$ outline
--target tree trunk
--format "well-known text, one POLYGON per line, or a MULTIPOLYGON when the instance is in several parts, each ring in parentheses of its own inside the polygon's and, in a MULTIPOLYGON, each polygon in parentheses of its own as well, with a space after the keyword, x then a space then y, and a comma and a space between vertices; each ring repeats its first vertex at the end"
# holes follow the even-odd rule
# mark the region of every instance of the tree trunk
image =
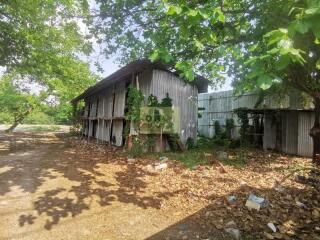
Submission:
POLYGON ((314 98, 314 102, 315 108, 314 113, 315 111, 315 116, 314 125, 310 131, 310 136, 312 137, 313 141, 313 162, 318 165, 320 165, 320 97, 318 98, 314 98))
POLYGON ((13 131, 25 118, 26 117, 31 113, 32 109, 33 108, 29 108, 28 110, 17 117, 15 117, 15 119, 13 123, 9 128, 4 131, 7 133, 12 133, 13 131))
POLYGON ((14 121, 14 122, 9 128, 4 131, 7 133, 12 133, 15 128, 20 124, 20 122, 14 121))

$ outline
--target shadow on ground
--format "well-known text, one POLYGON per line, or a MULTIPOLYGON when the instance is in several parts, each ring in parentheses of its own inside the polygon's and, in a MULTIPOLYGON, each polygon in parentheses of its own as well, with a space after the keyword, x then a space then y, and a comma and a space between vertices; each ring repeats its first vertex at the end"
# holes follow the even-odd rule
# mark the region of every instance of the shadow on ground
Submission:
POLYGON ((77 216, 91 208, 93 204, 97 204, 102 207, 109 205, 116 201, 128 204, 133 204, 143 209, 150 208, 160 209, 161 205, 161 201, 170 198, 179 192, 154 192, 150 194, 146 191, 147 183, 142 179, 147 176, 154 176, 156 173, 145 170, 145 166, 141 164, 127 164, 126 159, 119 160, 115 151, 107 148, 106 146, 101 146, 100 152, 92 154, 97 147, 92 144, 88 144, 83 141, 75 141, 72 143, 62 139, 61 135, 49 138, 45 135, 19 135, 19 136, 12 134, 4 140, 11 143, 8 148, 6 153, 8 157, 3 156, 0 162, 0 170, 5 169, 0 174, 0 196, 7 194, 14 188, 18 187, 22 192, 27 193, 35 194, 36 197, 32 203, 37 214, 22 214, 19 218, 19 225, 22 227, 30 224, 34 224, 39 216, 46 216, 47 218, 44 228, 49 230, 57 224, 64 218, 77 216), (110 178, 98 169, 102 166, 106 169, 110 163, 119 165, 119 170, 114 172, 111 183, 110 178), (49 186, 50 191, 42 187, 48 183, 53 182, 59 186, 49 186), (24 147, 30 142, 34 143, 30 149, 24 147), (18 141, 20 143, 12 143, 18 141), (67 184, 66 188, 63 184, 67 184))
MULTIPOLYGON (((45 218, 44 229, 50 230, 64 219, 78 216, 93 208, 108 206, 119 203, 131 204, 142 209, 161 209, 163 202, 182 193, 188 193, 189 189, 181 187, 176 191, 149 189, 149 184, 159 173, 147 170, 147 162, 139 162, 135 164, 128 164, 125 158, 121 158, 115 150, 102 145, 99 149, 93 144, 82 141, 70 141, 59 136, 35 135, 13 135, 0 139, 0 143, 5 141, 9 148, 0 155, 0 197, 11 193, 16 188, 22 193, 35 195, 32 201, 34 212, 21 214, 17 220, 20 227, 24 227, 35 224, 39 218, 45 218), (111 165, 113 170, 108 171, 111 165), (145 180, 149 178, 149 182, 145 180)), ((199 211, 185 218, 171 226, 147 238, 151 240, 170 239, 181 239, 185 236, 189 239, 230 239, 229 235, 223 231, 229 221, 236 223, 234 227, 240 230, 245 239, 265 239, 264 232, 271 233, 267 226, 267 222, 272 222, 281 229, 283 239, 313 239, 319 219, 313 216, 314 206, 320 202, 320 195, 318 190, 311 188, 300 189, 294 186, 286 187, 285 192, 279 192, 271 188, 255 188, 248 186, 242 186, 230 191, 228 195, 214 194, 205 195, 205 200, 210 203, 199 211), (244 206, 247 198, 251 193, 264 197, 270 202, 269 207, 258 211, 250 211, 244 206), (230 205, 226 199, 229 195, 234 195, 238 198, 235 204, 230 205), (304 203, 307 208, 301 209, 295 204, 298 201, 304 203)), ((234 179, 222 175, 215 178, 217 184, 234 184, 234 179)), ((248 168, 248 172, 257 171, 262 163, 257 162, 255 167, 248 168)), ((273 172, 275 167, 264 166, 261 171, 273 172)), ((178 168, 172 171, 178 176, 180 172, 178 168)), ((278 170, 282 170, 280 166, 278 170)))

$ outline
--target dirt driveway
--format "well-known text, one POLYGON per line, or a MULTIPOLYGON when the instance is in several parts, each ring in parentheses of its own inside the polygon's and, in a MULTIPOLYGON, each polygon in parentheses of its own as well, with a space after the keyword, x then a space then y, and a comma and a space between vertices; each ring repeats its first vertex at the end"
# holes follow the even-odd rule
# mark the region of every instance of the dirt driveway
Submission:
MULTIPOLYGON (((145 171, 143 165, 128 165, 125 160, 113 159, 112 153, 96 153, 91 156, 92 150, 88 145, 75 147, 57 137, 53 134, 16 134, 2 139, 0 148, 1 152, 0 158, 0 239, 146 239, 163 239, 159 236, 154 238, 153 235, 182 219, 187 216, 178 210, 173 212, 171 206, 162 206, 162 201, 173 196, 174 192, 167 192, 163 189, 158 192, 147 190, 147 178, 157 174, 145 171)), ((190 214, 199 209, 194 208, 189 210, 190 214)), ((185 230, 186 226, 182 225, 181 230, 185 230)))
MULTIPOLYGON (((126 158, 103 146, 62 138, 57 134, 33 134, 17 133, 13 135, 0 135, 0 239, 147 239, 151 240, 164 239, 232 239, 223 229, 231 222, 234 228, 240 230, 245 239, 265 239, 266 233, 272 234, 266 224, 271 221, 279 227, 289 221, 294 222, 294 228, 289 229, 294 234, 309 221, 307 225, 312 227, 319 221, 312 216, 314 209, 308 198, 312 198, 316 207, 319 196, 317 191, 310 189, 289 179, 284 185, 285 192, 277 192, 272 187, 275 179, 280 179, 287 171, 288 165, 307 163, 304 159, 282 157, 278 154, 269 161, 270 154, 259 154, 260 158, 264 157, 270 162, 263 164, 257 160, 250 162, 245 170, 227 167, 227 173, 221 174, 214 168, 201 168, 194 170, 187 169, 175 162, 169 162, 169 167, 163 171, 154 171, 149 165, 158 160, 142 158, 129 165, 126 158), (272 204, 269 208, 258 212, 251 212, 244 207, 244 202, 251 192, 268 199, 272 204), (298 200, 308 205, 308 210, 299 209, 294 203, 298 200), (235 204, 229 205, 226 198, 234 194, 238 199, 235 204)), ((304 230, 303 234, 311 239, 314 235, 313 230, 304 230)), ((284 239, 292 239, 285 231, 277 236, 284 239)))

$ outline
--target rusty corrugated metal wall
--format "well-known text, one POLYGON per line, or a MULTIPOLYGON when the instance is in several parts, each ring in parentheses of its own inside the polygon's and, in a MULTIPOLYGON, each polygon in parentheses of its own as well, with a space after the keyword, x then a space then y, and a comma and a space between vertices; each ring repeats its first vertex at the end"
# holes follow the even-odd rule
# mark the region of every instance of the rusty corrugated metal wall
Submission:
MULTIPOLYGON (((238 108, 254 108, 255 105, 258 99, 258 95, 256 94, 248 93, 241 96, 235 96, 232 91, 223 91, 219 92, 199 94, 198 100, 198 104, 199 108, 205 108, 200 112, 203 117, 199 118, 198 124, 199 134, 206 137, 214 137, 214 122, 219 121, 221 126, 225 126, 226 119, 233 118, 235 121, 236 129, 235 127, 234 136, 237 137, 238 135, 238 131, 240 127, 238 122, 237 115, 233 111, 238 108)), ((279 107, 284 108, 289 107, 289 97, 285 96, 280 102, 276 99, 272 98, 265 99, 262 105, 267 108, 274 108, 279 107)))
POLYGON ((309 135, 309 132, 313 125, 314 119, 314 113, 312 112, 300 112, 299 114, 299 118, 298 123, 299 121, 298 128, 298 145, 297 154, 301 156, 304 156, 311 157, 313 152, 313 146, 312 139, 309 135))
MULTIPOLYGON (((298 152, 298 112, 296 111, 286 111, 281 113, 282 125, 282 136, 281 141, 282 139, 282 145, 280 150, 285 153, 290 154, 296 155, 298 152)), ((269 132, 265 132, 265 134, 268 133, 269 132)))
POLYGON ((149 86, 148 83, 144 88, 146 92, 149 88, 149 95, 152 94, 156 96, 160 100, 166 97, 167 92, 172 100, 173 106, 179 108, 180 114, 180 139, 184 144, 189 137, 196 141, 197 135, 197 120, 198 118, 197 113, 198 91, 196 87, 192 85, 186 83, 182 80, 173 74, 162 70, 153 70, 152 75, 152 80, 149 86))
MULTIPOLYGON (((280 102, 272 98, 269 98, 264 101, 262 105, 266 108, 273 109, 283 109, 280 114, 281 118, 279 123, 280 125, 280 132, 277 132, 276 121, 273 113, 266 113, 264 121, 264 133, 263 144, 264 149, 277 149, 285 153, 308 157, 312 157, 312 139, 309 135, 309 131, 313 125, 314 117, 314 113, 311 111, 289 111, 292 104, 288 95, 280 102)), ((233 113, 234 109, 243 107, 248 108, 253 108, 258 99, 257 94, 246 94, 240 97, 234 96, 232 91, 225 91, 221 92, 200 94, 198 100, 198 106, 206 109, 200 111, 202 115, 198 122, 199 134, 208 137, 214 137, 214 121, 219 121, 223 127, 227 118, 231 118, 235 119, 236 129, 234 132, 234 137, 238 137, 239 124, 237 120, 237 116, 233 113)), ((309 110, 312 106, 308 106, 309 110)))
MULTIPOLYGON (((197 87, 186 83, 181 79, 175 75, 166 71, 160 70, 148 70, 139 74, 138 77, 139 88, 143 92, 145 99, 145 106, 147 103, 147 99, 150 94, 156 95, 159 101, 166 97, 166 93, 169 93, 169 96, 172 100, 174 107, 178 107, 180 112, 180 137, 183 144, 190 137, 196 141, 197 133, 197 100, 198 92, 197 87)), ((89 136, 92 137, 93 135, 94 124, 96 124, 96 138, 100 140, 109 141, 115 138, 115 146, 122 146, 123 140, 123 131, 125 115, 124 111, 125 109, 126 85, 126 81, 120 81, 86 100, 86 108, 89 109, 88 105, 90 105, 90 119, 88 128, 85 133, 89 131, 89 136), (110 135, 112 131, 112 137, 110 135)))

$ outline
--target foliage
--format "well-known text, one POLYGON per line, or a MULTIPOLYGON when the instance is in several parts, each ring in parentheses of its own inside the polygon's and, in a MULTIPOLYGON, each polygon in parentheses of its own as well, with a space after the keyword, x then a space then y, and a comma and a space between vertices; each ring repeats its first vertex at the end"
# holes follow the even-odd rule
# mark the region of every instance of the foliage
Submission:
MULTIPOLYGON (((0 107, 5 109, 9 115, 13 116, 14 122, 13 126, 20 123, 24 118, 36 108, 38 112, 58 105, 65 106, 73 98, 91 85, 96 82, 96 77, 89 71, 89 65, 80 60, 78 56, 90 53, 91 47, 87 37, 81 32, 78 24, 80 20, 73 17, 76 16, 86 18, 88 11, 88 4, 86 0, 60 0, 56 1, 50 0, 27 0, 25 1, 3 1, 0 7, 0 25, 2 30, 0 34, 0 66, 4 68, 4 78, 9 79, 10 77, 12 82, 11 91, 7 90, 13 101, 8 105, 4 101, 0 102, 0 107), (40 89, 40 94, 29 90, 32 89, 40 89)), ((62 122, 66 122, 67 118, 65 116, 62 122)), ((70 119, 70 114, 65 113, 70 119)))
POLYGON ((254 0, 250 1, 244 0, 199 1, 151 0, 142 1, 130 0, 117 0, 110 2, 98 0, 100 14, 96 14, 94 33, 106 43, 106 54, 110 55, 117 52, 120 57, 120 62, 126 62, 141 57, 150 57, 151 61, 161 60, 180 71, 183 76, 190 80, 194 79, 196 73, 200 73, 216 84, 223 82, 225 73, 234 77, 234 84, 239 92, 250 91, 258 88, 264 90, 276 86, 287 90, 291 87, 303 92, 314 98, 318 98, 320 87, 319 83, 320 55, 320 30, 319 26, 320 18, 320 0, 290 0, 284 1, 272 0, 266 1, 254 0))
POLYGON ((231 149, 235 149, 241 147, 241 143, 240 139, 231 139, 229 145, 227 146, 231 149))
POLYGON ((130 156, 135 158, 136 157, 141 157, 143 155, 144 151, 143 152, 144 147, 142 141, 141 143, 141 139, 137 136, 133 136, 132 141, 132 147, 128 152, 128 153, 130 156))
POLYGON ((54 118, 45 113, 41 111, 34 111, 30 113, 23 121, 24 124, 54 124, 54 118))
MULTIPOLYGON (((59 0, 55 1, 51 0, 26 0, 24 1, 2 1, 0 7, 0 28, 1 26, 0 43, 1 48, 0 55, 0 65, 9 69, 18 67, 30 70, 35 73, 40 73, 49 68, 54 68, 55 66, 49 63, 58 59, 54 58, 59 55, 63 58, 65 56, 73 56, 73 52, 86 52, 90 51, 90 47, 81 34, 77 23, 78 19, 73 18, 73 16, 81 16, 85 17, 88 13, 88 3, 84 0, 59 0)), ((56 61, 57 65, 63 65, 63 62, 56 61)))
POLYGON ((240 140, 242 145, 246 145, 248 142, 248 138, 249 124, 249 120, 247 112, 240 109, 238 109, 236 113, 237 113, 238 118, 241 125, 240 128, 240 140))
POLYGON ((41 106, 41 101, 44 96, 42 93, 39 97, 31 94, 26 93, 20 90, 17 83, 14 82, 12 76, 5 76, 0 79, 0 104, 2 112, 10 115, 14 122, 21 122, 32 110, 41 106))
POLYGON ((172 100, 169 96, 169 93, 166 93, 166 97, 162 99, 160 106, 161 107, 172 107, 172 100))
POLYGON ((13 120, 13 118, 11 114, 7 112, 0 112, 0 124, 8 124, 12 122, 13 120))
POLYGON ((217 121, 214 121, 214 128, 215 134, 215 138, 221 138, 222 130, 221 126, 219 121, 215 120, 217 121))
POLYGON ((148 102, 147 106, 150 107, 158 107, 159 105, 159 103, 157 97, 151 94, 148 98, 148 102))
POLYGON ((188 150, 191 149, 195 148, 195 146, 194 139, 189 137, 186 142, 186 147, 188 150))
POLYGON ((147 137, 145 141, 144 142, 144 146, 147 152, 153 152, 156 144, 156 141, 155 136, 151 135, 147 135, 147 137))
POLYGON ((126 119, 130 122, 131 120, 134 124, 137 131, 139 128, 139 124, 141 119, 140 114, 140 110, 144 97, 141 91, 142 90, 139 90, 135 87, 131 85, 130 85, 128 89, 128 95, 127 102, 128 110, 126 114, 126 119))

